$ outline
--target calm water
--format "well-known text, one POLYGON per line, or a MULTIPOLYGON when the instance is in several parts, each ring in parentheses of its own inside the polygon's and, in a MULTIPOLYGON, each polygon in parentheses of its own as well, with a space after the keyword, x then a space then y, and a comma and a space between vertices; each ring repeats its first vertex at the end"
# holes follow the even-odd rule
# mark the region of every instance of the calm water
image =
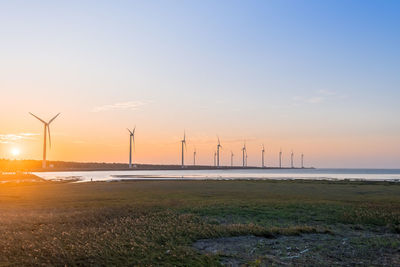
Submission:
POLYGON ((400 169, 386 169, 299 169, 289 170, 285 169, 281 170, 255 169, 241 170, 161 170, 139 171, 95 171, 73 172, 39 172, 34 174, 48 180, 58 179, 56 180, 77 179, 83 182, 92 181, 107 181, 130 180, 221 180, 250 179, 298 179, 321 180, 341 180, 345 179, 356 180, 379 181, 400 181, 400 169))

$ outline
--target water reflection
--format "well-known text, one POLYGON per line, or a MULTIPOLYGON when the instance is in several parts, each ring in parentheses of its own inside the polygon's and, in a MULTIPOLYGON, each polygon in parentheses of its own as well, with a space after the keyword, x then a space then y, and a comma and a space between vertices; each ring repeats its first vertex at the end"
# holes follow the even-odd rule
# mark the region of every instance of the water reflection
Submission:
POLYGON ((289 169, 282 170, 276 169, 272 170, 266 169, 251 169, 241 170, 236 169, 234 170, 160 170, 136 171, 132 170, 126 171, 95 171, 73 172, 39 172, 34 174, 42 178, 50 180, 55 180, 78 179, 82 182, 95 181, 141 180, 228 180, 249 179, 253 180, 266 179, 296 179, 319 180, 342 180, 346 179, 353 180, 384 181, 400 181, 400 170, 370 169, 289 169))

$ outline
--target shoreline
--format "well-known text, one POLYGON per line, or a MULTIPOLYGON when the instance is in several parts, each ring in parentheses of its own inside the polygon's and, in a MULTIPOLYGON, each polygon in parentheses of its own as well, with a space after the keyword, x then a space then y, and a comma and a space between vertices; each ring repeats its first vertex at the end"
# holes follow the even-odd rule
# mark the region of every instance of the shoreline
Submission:
POLYGON ((146 182, 267 182, 278 183, 282 182, 305 183, 316 183, 339 184, 400 184, 400 179, 386 179, 382 180, 376 179, 350 178, 346 179, 330 178, 295 178, 291 177, 273 178, 242 177, 241 178, 227 177, 214 177, 216 178, 204 177, 197 178, 189 177, 175 177, 161 176, 157 177, 147 176, 135 177, 113 176, 106 180, 86 180, 75 177, 70 179, 46 179, 36 175, 36 174, 31 173, 29 174, 14 174, 0 175, 0 185, 13 184, 29 184, 58 183, 80 183, 84 184, 97 183, 112 183, 119 182, 117 183, 146 182))
POLYGON ((131 181, 237 181, 327 181, 334 182, 338 181, 367 183, 370 182, 381 182, 400 183, 400 173, 393 174, 381 173, 343 173, 327 172, 322 169, 308 168, 256 168, 252 167, 244 168, 237 168, 225 167, 223 168, 143 168, 123 169, 117 168, 113 169, 85 168, 74 169, 70 168, 47 171, 27 172, 3 172, 0 176, 0 183, 17 182, 31 181, 29 182, 41 181, 84 182, 102 182, 131 181), (265 172, 261 171, 250 171, 253 170, 265 170, 265 172), (305 170, 304 172, 298 170, 305 170))
POLYGON ((73 168, 41 169, 29 171, 30 172, 78 172, 83 171, 87 172, 104 171, 167 171, 171 170, 175 171, 198 170, 312 170, 317 168, 311 167, 300 168, 282 167, 283 168, 275 167, 263 167, 265 168, 259 167, 222 167, 216 168, 218 167, 200 166, 189 166, 182 168, 183 167, 168 166, 163 167, 147 167, 125 168, 73 168))

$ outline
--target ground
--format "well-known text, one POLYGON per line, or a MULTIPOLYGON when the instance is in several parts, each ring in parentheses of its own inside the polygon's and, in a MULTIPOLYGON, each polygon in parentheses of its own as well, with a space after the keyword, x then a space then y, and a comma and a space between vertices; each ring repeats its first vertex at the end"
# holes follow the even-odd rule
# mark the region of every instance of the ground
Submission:
POLYGON ((43 265, 138 265, 142 266, 177 265, 193 266, 246 265, 254 266, 287 265, 377 265, 400 266, 400 183, 384 183, 309 181, 142 181, 137 182, 96 182, 88 183, 28 182, 0 184, 0 266, 43 265))

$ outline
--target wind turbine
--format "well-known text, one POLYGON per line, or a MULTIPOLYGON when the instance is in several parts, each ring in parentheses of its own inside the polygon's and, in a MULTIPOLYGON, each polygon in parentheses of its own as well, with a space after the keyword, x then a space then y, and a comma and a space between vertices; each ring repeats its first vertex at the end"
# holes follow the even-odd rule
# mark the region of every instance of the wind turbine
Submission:
POLYGON ((294 161, 293 163, 294 159, 294 154, 292 149, 291 154, 291 168, 294 168, 294 161))
POLYGON ((301 168, 304 168, 304 154, 301 154, 301 168))
POLYGON ((219 137, 216 138, 218 138, 217 153, 217 166, 219 169, 220 165, 220 150, 222 147, 220 143, 220 141, 219 137))
POLYGON ((246 155, 245 154, 246 158, 245 162, 246 168, 248 165, 248 158, 247 149, 245 153, 246 155))
POLYGON ((247 166, 246 165, 246 161, 244 160, 246 160, 245 158, 245 154, 247 154, 246 149, 246 144, 244 141, 244 145, 242 149, 242 157, 243 167, 247 166))
POLYGON ((279 156, 279 168, 282 168, 282 149, 280 149, 279 156))
POLYGON ((265 166, 264 161, 265 148, 263 143, 262 148, 262 168, 266 167, 265 166))
POLYGON ((193 157, 193 165, 196 166, 196 154, 197 156, 196 148, 194 148, 193 157))
POLYGON ((186 149, 186 139, 185 130, 184 132, 184 136, 182 141, 181 139, 182 151, 182 168, 184 168, 184 149, 186 149))
POLYGON ((231 152, 231 167, 233 167, 233 159, 234 155, 232 151, 231 152))
POLYGON ((49 146, 51 149, 51 141, 50 128, 50 124, 61 114, 59 113, 52 118, 52 119, 47 122, 46 122, 37 116, 32 113, 29 112, 30 116, 31 115, 40 121, 44 124, 44 136, 43 151, 43 155, 42 168, 46 168, 46 146, 47 140, 46 136, 48 132, 49 138, 49 146))
POLYGON ((130 140, 129 157, 129 168, 132 168, 132 153, 133 155, 132 151, 134 147, 135 143, 135 138, 134 140, 136 126, 135 126, 132 131, 130 129, 126 129, 129 131, 130 135, 130 140))

